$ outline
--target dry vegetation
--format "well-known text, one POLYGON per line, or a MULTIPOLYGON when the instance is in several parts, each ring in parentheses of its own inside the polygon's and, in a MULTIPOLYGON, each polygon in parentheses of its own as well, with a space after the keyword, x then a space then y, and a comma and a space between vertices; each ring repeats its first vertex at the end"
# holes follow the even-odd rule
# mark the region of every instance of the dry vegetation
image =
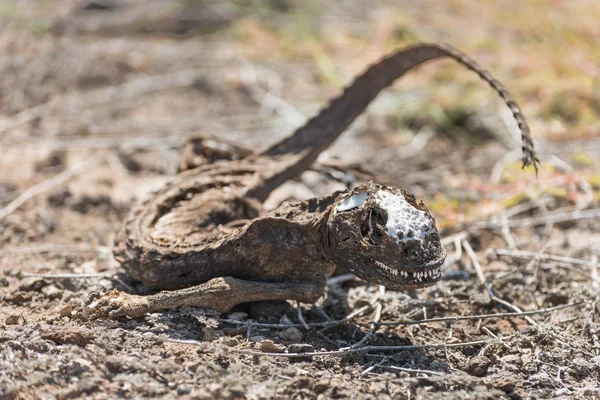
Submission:
MULTIPOLYGON (((600 3, 592 1, 374 1, 364 2, 272 0, 224 2, 214 1, 5 0, 0 5, 0 399, 149 397, 230 398, 595 398, 600 397, 600 261, 600 136, 600 46, 600 3), (134 320, 87 322, 81 317, 80 300, 97 285, 144 292, 122 272, 110 254, 112 235, 132 204, 175 172, 182 140, 193 135, 210 135, 255 149, 289 133, 369 63, 398 46, 436 38, 453 43, 493 71, 521 103, 531 125, 544 167, 539 176, 518 166, 520 155, 510 115, 491 91, 468 72, 446 61, 425 66, 382 95, 323 158, 321 163, 342 165, 359 179, 373 179, 412 190, 436 214, 449 254, 444 280, 432 288, 406 293, 387 291, 353 279, 336 279, 318 304, 254 303, 220 316, 203 309, 175 309, 134 320)), ((270 201, 323 194, 342 185, 318 168, 280 190, 270 201)))

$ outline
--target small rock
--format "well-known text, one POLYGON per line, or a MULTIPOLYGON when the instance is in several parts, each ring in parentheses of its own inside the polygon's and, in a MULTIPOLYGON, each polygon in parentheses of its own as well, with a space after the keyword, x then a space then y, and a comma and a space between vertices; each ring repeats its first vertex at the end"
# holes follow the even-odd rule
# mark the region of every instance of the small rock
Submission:
POLYGON ((467 372, 472 375, 478 377, 482 377, 486 375, 489 367, 491 364, 491 360, 484 356, 475 356, 468 361, 467 372))
POLYGON ((23 316, 22 315, 12 314, 14 315, 9 315, 5 320, 6 325, 23 325, 25 324, 25 320, 23 316))
POLYGON ((271 340, 266 339, 268 340, 263 340, 259 342, 257 347, 259 351, 267 353, 281 353, 285 352, 286 348, 283 344, 276 343, 271 340))
POLYGON ((67 317, 71 316, 73 309, 71 305, 67 305, 66 307, 62 308, 59 312, 60 317, 67 317))
POLYGON ((224 344, 225 346, 232 347, 239 345, 239 341, 235 338, 231 337, 224 337, 220 339, 220 343, 224 344))
POLYGON ((517 354, 510 354, 500 358, 500 361, 511 364, 522 365, 522 361, 520 356, 517 354))
POLYGON ((114 355, 110 355, 104 358, 104 364, 109 371, 114 374, 119 373, 128 372, 135 368, 130 364, 130 358, 126 357, 121 357, 114 355))
POLYGON ((53 341, 58 344, 73 344, 78 346, 83 347, 89 343, 93 337, 93 332, 86 328, 63 328, 41 333, 41 338, 53 341))
POLYGON ((294 327, 290 327, 279 333, 279 337, 284 340, 291 343, 296 343, 300 342, 303 338, 303 334, 299 329, 294 327))
POLYGON ((295 344, 291 344, 288 348, 289 353, 299 353, 310 352, 314 350, 313 346, 307 343, 293 343, 295 344))
POLYGON ((245 328, 247 327, 239 327, 237 328, 223 328, 222 330, 224 334, 224 335, 231 336, 235 336, 243 334, 247 329, 245 328))
POLYGON ((47 202, 50 207, 57 208, 64 207, 67 203, 68 199, 72 197, 71 192, 66 188, 60 188, 50 193, 47 198, 47 202))
POLYGON ((508 393, 513 392, 518 385, 520 381, 517 375, 508 371, 504 371, 497 375, 489 377, 489 383, 494 387, 504 391, 508 393))
POLYGON ((319 382, 313 387, 313 391, 318 395, 325 392, 326 390, 330 388, 329 381, 327 380, 323 380, 319 382))
POLYGON ((248 314, 243 312, 233 312, 227 315, 228 319, 229 319, 237 321, 244 321, 248 316, 248 314))
POLYGON ((11 340, 15 340, 19 335, 17 331, 10 331, 0 330, 0 343, 2 343, 11 340))
POLYGON ((55 286, 53 285, 48 285, 50 286, 43 287, 41 290, 45 297, 49 299, 58 299, 62 297, 62 295, 63 291, 55 286))
POLYGON ((22 291, 18 291, 8 295, 3 299, 7 302, 17 305, 19 305, 30 302, 32 300, 33 296, 32 294, 27 292, 22 291))
POLYGON ((53 172, 60 171, 64 170, 64 168, 66 161, 66 152, 63 150, 54 150, 48 154, 45 158, 39 161, 35 162, 34 167, 36 172, 44 172, 44 170, 50 170, 53 172))
POLYGON ((496 325, 498 332, 505 334, 506 333, 508 334, 514 332, 514 330, 513 326, 510 321, 506 320, 498 320, 500 321, 496 321, 496 325))
POLYGON ((88 1, 82 2, 81 9, 86 11, 91 10, 95 11, 98 10, 110 10, 116 8, 116 4, 111 0, 90 0, 92 1, 88 1))
POLYGON ((491 298, 488 292, 486 291, 476 291, 478 292, 473 292, 472 300, 475 304, 482 305, 487 305, 491 303, 491 298))
POLYGON ((46 280, 42 279, 37 279, 33 280, 29 280, 28 282, 24 283, 23 283, 19 286, 19 290, 25 292, 32 292, 30 291, 38 292, 49 284, 46 280))
POLYGON ((213 341, 223 336, 224 336, 224 334, 222 330, 217 330, 209 327, 205 327, 203 330, 203 340, 206 341, 213 341))
POLYGON ((48 352, 49 350, 49 346, 47 342, 43 340, 38 338, 39 339, 34 339, 27 343, 27 348, 34 351, 41 353, 48 352))
POLYGON ((266 340, 266 336, 256 335, 248 338, 249 341, 252 342, 260 342, 264 340, 266 340))
POLYGON ((588 386, 582 389, 582 395, 591 398, 600 398, 600 387, 588 386))
POLYGON ((435 360, 430 363, 429 367, 431 370, 440 371, 448 371, 450 367, 448 364, 442 361, 435 360))
POLYGON ((179 386, 177 389, 177 394, 181 396, 181 395, 185 395, 191 393, 191 389, 189 387, 185 386, 179 386))

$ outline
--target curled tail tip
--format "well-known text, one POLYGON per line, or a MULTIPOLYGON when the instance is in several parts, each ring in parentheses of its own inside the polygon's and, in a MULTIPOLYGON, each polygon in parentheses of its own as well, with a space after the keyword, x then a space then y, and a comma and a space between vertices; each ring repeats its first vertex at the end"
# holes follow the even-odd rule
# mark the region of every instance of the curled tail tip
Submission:
POLYGON ((535 154, 535 152, 530 151, 526 151, 522 159, 522 166, 523 170, 524 168, 532 165, 535 171, 536 179, 538 178, 539 170, 544 168, 538 158, 535 154))

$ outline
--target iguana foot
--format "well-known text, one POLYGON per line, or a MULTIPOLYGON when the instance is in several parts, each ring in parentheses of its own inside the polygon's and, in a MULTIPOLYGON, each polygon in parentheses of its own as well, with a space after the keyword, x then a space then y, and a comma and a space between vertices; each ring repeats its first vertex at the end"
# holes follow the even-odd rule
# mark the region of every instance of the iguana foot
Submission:
POLYGON ((83 301, 82 305, 84 316, 89 319, 125 317, 137 318, 152 310, 151 309, 147 296, 132 295, 114 289, 101 294, 97 292, 90 292, 83 301))

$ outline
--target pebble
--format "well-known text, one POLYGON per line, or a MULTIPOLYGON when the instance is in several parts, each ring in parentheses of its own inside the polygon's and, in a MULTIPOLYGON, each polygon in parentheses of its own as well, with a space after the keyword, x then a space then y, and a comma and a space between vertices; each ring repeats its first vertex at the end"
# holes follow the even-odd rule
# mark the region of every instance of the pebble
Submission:
POLYGON ((486 375, 491 364, 491 360, 485 356, 477 356, 470 359, 467 368, 467 372, 471 375, 478 377, 482 377, 486 375))
POLYGON ((77 345, 81 347, 85 347, 94 337, 92 330, 86 328, 78 327, 76 328, 61 328, 49 331, 42 332, 40 336, 44 339, 50 340, 58 344, 70 344, 77 345))
POLYGON ((12 314, 14 315, 9 315, 5 320, 6 325, 23 325, 25 324, 25 320, 23 316, 16 314, 12 314))
POLYGON ((296 343, 300 342, 303 338, 303 334, 299 329, 294 327, 291 327, 286 329, 279 333, 279 337, 284 340, 291 343, 296 343))
POLYGON ((313 346, 307 343, 295 343, 288 346, 288 352, 293 353, 301 353, 310 352, 314 350, 313 346))
POLYGON ((273 341, 268 339, 266 340, 262 340, 262 341, 258 343, 258 350, 262 352, 269 353, 281 353, 285 352, 286 348, 283 344, 276 343, 273 341))
POLYGON ((47 286, 42 288, 41 291, 47 299, 59 299, 62 297, 63 291, 55 286, 53 285, 49 285, 47 286))
POLYGON ((233 312, 227 315, 228 320, 229 319, 237 321, 243 321, 247 319, 248 315, 247 313, 241 312, 233 312))
POLYGON ((60 318, 61 317, 70 317, 72 313, 73 309, 74 308, 70 305, 67 305, 59 311, 60 318))

